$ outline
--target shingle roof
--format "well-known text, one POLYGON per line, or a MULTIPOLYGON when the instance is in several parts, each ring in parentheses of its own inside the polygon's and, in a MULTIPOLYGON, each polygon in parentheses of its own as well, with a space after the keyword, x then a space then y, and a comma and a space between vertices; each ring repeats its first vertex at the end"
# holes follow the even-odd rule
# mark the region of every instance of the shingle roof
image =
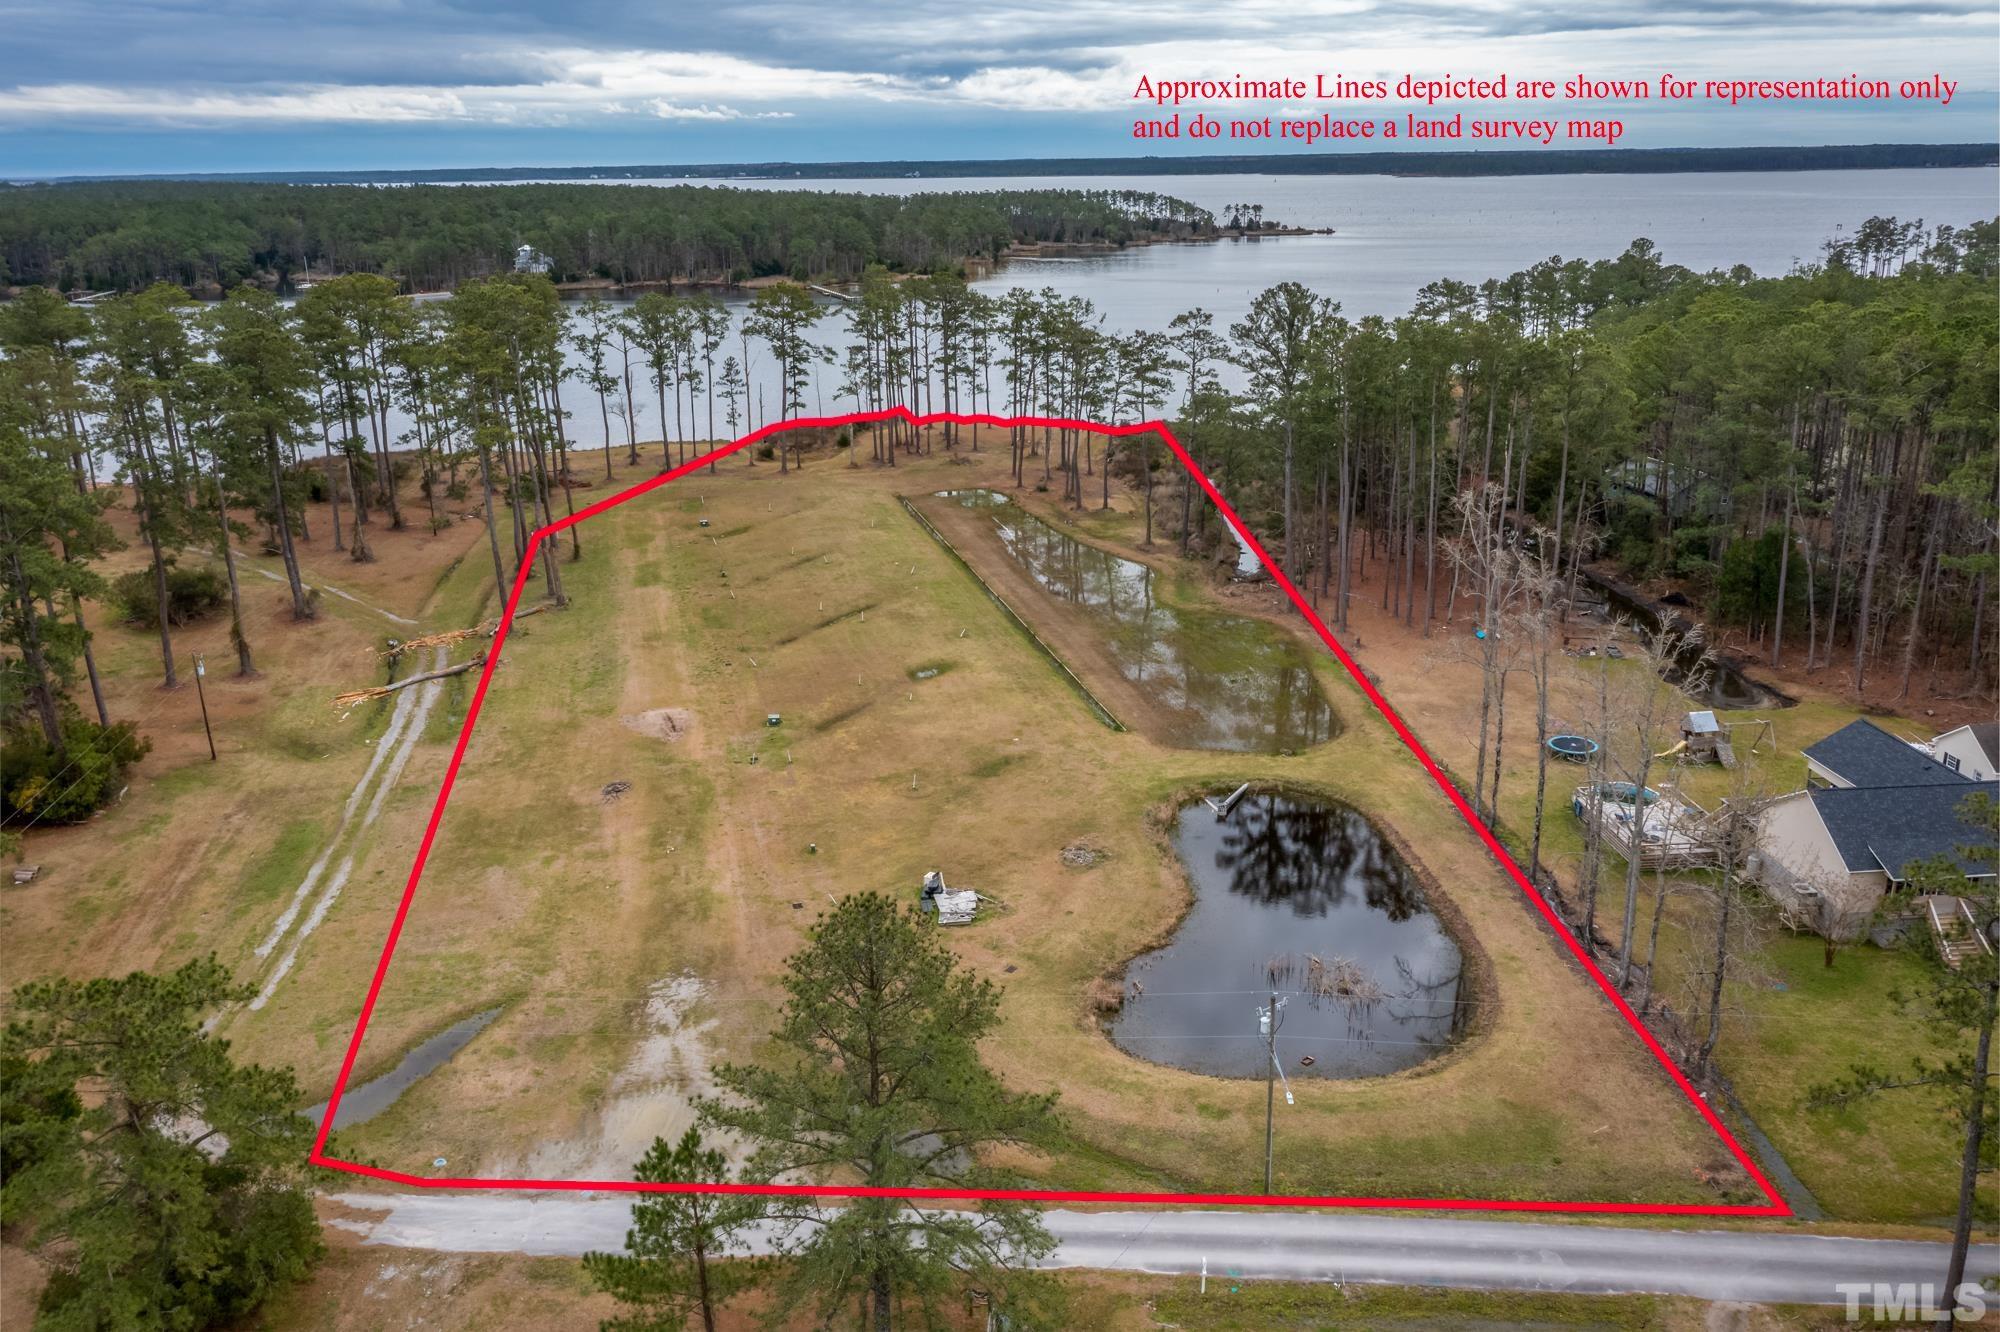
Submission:
POLYGON ((1989 835, 1960 818, 1959 807, 1972 792, 1942 783, 1868 788, 1815 788, 1808 793, 1849 872, 1885 870, 1892 879, 1902 881, 1910 864, 1942 856, 1952 859, 1969 874, 1988 875, 1995 871, 1992 862, 1982 864, 1963 857, 1959 847, 1980 842, 1989 835))
POLYGON ((1856 787, 1874 787, 1959 784, 1968 780, 1863 718, 1851 723, 1804 750, 1804 755, 1856 787))

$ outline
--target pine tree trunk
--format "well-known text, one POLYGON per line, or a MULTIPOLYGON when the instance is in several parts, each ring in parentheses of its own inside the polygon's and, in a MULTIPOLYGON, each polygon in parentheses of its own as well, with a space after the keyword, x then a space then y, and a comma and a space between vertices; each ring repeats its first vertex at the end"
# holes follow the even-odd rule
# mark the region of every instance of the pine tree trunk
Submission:
MULTIPOLYGON (((1996 1016, 2000 1016, 2000 981, 1989 981, 1986 985, 1984 1020, 1979 1029, 1968 1095, 1965 1148, 1961 1160, 1961 1174, 1950 1259, 1943 1296, 1948 1309, 1964 1279, 1971 1233, 1977 1212, 1976 1191, 1983 1147, 1986 1099, 1993 1094, 1990 1084, 1991 1048, 1996 1016)), ((1947 1310, 1936 1326, 1943 1332, 1953 1326, 1952 1315, 1947 1310)))
POLYGON ((283 477, 279 443, 275 429, 266 427, 266 453, 272 488, 272 499, 282 557, 286 570, 288 586, 292 597, 294 621, 313 618, 313 611, 307 600, 298 565, 296 551, 293 543, 288 508, 283 489, 283 477))
POLYGON ((226 573, 229 592, 231 619, 231 640, 236 649, 238 657, 238 677, 246 677, 256 674, 251 649, 243 628, 239 581, 233 553, 225 492, 222 483, 221 470, 218 462, 216 478, 218 496, 219 543, 226 573))
POLYGON ((1852 687, 1854 695, 1859 698, 1864 687, 1865 667, 1870 638, 1873 591, 1890 488, 1885 477, 1880 484, 1860 586, 1854 640, 1852 687))

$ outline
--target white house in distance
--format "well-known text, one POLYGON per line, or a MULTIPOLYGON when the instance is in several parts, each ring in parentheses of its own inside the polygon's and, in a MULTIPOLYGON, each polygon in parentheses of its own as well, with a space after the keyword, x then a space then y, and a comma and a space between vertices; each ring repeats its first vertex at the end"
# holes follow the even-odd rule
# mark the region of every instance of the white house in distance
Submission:
POLYGON ((2000 776, 2000 722, 1983 722, 1959 727, 1938 736, 1932 743, 1932 753, 1939 763, 1973 781, 1993 781, 2000 776))
POLYGON ((529 245, 524 243, 517 248, 514 267, 516 272, 546 274, 551 270, 552 260, 529 245))

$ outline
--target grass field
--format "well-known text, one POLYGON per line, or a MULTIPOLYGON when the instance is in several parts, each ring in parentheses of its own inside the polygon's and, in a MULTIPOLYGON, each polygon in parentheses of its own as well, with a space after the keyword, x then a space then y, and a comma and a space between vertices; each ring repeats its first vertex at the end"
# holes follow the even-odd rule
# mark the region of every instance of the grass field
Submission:
MULTIPOLYGON (((1260 778, 1297 782, 1356 804, 1397 835, 1468 933, 1494 999, 1478 1033, 1445 1058, 1393 1078, 1306 1085, 1279 1125, 1279 1191, 1701 1202, 1751 1197, 1714 1140, 1324 653, 1319 673, 1348 729, 1332 743, 1294 758, 1175 751, 1103 726, 956 563, 904 512, 896 496, 1004 478, 1004 460, 985 454, 968 466, 935 459, 880 473, 824 462, 789 477, 734 461, 604 514, 584 527, 585 559, 566 570, 573 609, 525 622, 506 650, 361 1058, 364 1078, 455 1018, 501 1006, 496 1023, 382 1116, 342 1134, 356 1158, 421 1173, 442 1156, 451 1175, 617 1171, 717 1059, 753 1055, 770 1024, 779 967, 827 900, 866 887, 910 895, 930 867, 1003 901, 1007 909, 950 939, 967 963, 1004 986, 1003 1025, 987 1056, 1013 1085, 1059 1090, 1074 1144, 1053 1159, 1011 1162, 1059 1187, 1250 1192, 1261 1183, 1262 1083, 1202 1077, 1126 1057, 1098 1029, 1090 993, 1179 917, 1188 893, 1156 813, 1178 792, 1260 778), (690 714, 678 740, 643 732, 631 720, 667 707, 690 714), (1066 868, 1060 850, 1082 840, 1105 854, 1093 869, 1066 868)), ((382 895, 321 927, 319 967, 358 978, 388 916, 382 895)), ((291 1057, 331 1073, 326 1046, 293 1035, 291 1057)), ((1183 579, 1172 596, 1209 595, 1183 579)))
MULTIPOLYGON (((827 899, 868 886, 911 895, 929 867, 1005 901, 1008 910, 950 938, 967 962, 1005 986, 1004 1023, 988 1058, 1016 1086, 1059 1089, 1074 1141, 1055 1159, 1011 1162, 1059 1187, 1245 1191, 1261 1184, 1262 1084, 1198 1076, 1128 1058, 1102 1035, 1092 991, 1177 919, 1188 889, 1164 842, 1160 812, 1177 793, 1255 778, 1297 783, 1356 804, 1400 840, 1478 959, 1491 999, 1474 1034, 1446 1057, 1389 1079, 1308 1083, 1279 1120, 1280 1191, 1700 1202, 1749 1198, 1710 1135, 1322 649, 1318 671, 1346 729, 1332 742, 1295 757, 1191 753, 1109 730, 898 503, 898 495, 1005 481, 1004 454, 963 465, 936 458, 891 473, 821 459, 792 477, 735 458, 583 525, 583 560, 564 566, 572 608, 522 622, 510 640, 356 1072, 364 1081, 455 1020, 498 1006, 498 1021, 379 1118, 341 1134, 349 1155, 408 1171, 593 1177, 622 1173, 652 1135, 680 1124, 712 1061, 754 1054, 770 1025, 778 968, 827 899), (1065 867, 1060 849, 1082 840, 1106 854, 1093 869, 1065 867), (659 709, 676 709, 686 728, 660 739, 659 709)), ((156 744, 124 802, 84 828, 32 834, 27 857, 48 867, 36 884, 0 895, 8 978, 161 966, 214 950, 253 983, 269 972, 253 950, 328 845, 391 717, 388 702, 337 715, 331 694, 383 678, 372 653, 386 637, 470 624, 493 609, 483 529, 466 521, 440 535, 376 532, 380 563, 356 566, 328 551, 321 511, 306 575, 345 590, 311 626, 291 625, 279 584, 245 575, 260 680, 229 681, 222 624, 184 631, 180 648, 205 650, 222 762, 209 764, 191 689, 158 691, 156 640, 93 616, 115 716, 137 717, 156 744)), ((1806 1079, 1859 1046, 1894 1054, 1908 1038, 1884 1013, 1894 960, 1853 949, 1823 978, 1810 941, 1781 941, 1772 959, 1787 988, 1745 987, 1724 1044, 1728 1068, 1752 1110, 1835 1214, 1891 1221, 1934 1219, 1949 1183, 1922 1115, 1824 1118, 1796 1108, 1806 1079), (1848 1175, 1850 1160, 1878 1163, 1886 1176, 1848 1175)), ((293 1065, 312 1100, 331 1084, 466 704, 472 676, 445 688, 377 822, 338 843, 355 867, 265 1009, 232 1013, 222 1028, 245 1056, 293 1065)), ((1470 771, 1463 681, 1436 651, 1395 658, 1388 630, 1357 624, 1357 652, 1444 761, 1470 771)), ((1166 596, 1298 625, 1262 597, 1178 573, 1162 549, 1166 596)), ((1092 540, 1138 554, 1131 507, 1072 515, 1032 492, 1023 501, 1092 540)), ((1506 823, 1524 830, 1532 762, 1511 756, 1506 823)), ((1557 860, 1577 847, 1573 821, 1553 809, 1544 845, 1557 860)), ((1780 718, 1788 749, 1817 737, 1780 718)))
MULTIPOLYGON (((1068 1272, 1060 1275, 1068 1326, 1127 1332, 1172 1328, 1196 1332, 1270 1332, 1277 1329, 1396 1329, 1431 1332, 1436 1329, 1560 1329, 1665 1332, 1795 1332, 1844 1326, 1839 1311, 1714 1306, 1682 1298, 1493 1292, 1249 1281, 1214 1275, 1203 1292, 1197 1279, 1068 1272)), ((384 1328, 475 1327, 500 1332, 552 1329, 594 1329, 617 1309, 610 1299, 593 1291, 578 1262, 565 1259, 370 1249, 340 1241, 310 1283, 287 1294, 271 1315, 270 1324, 310 1332, 374 1332, 384 1328)), ((722 1311, 717 1326, 725 1332, 747 1332, 768 1325, 756 1294, 722 1311)), ((961 1311, 966 1332, 984 1329, 984 1309, 961 1311)), ((820 1325, 802 1316, 784 1325, 801 1328, 820 1325)))

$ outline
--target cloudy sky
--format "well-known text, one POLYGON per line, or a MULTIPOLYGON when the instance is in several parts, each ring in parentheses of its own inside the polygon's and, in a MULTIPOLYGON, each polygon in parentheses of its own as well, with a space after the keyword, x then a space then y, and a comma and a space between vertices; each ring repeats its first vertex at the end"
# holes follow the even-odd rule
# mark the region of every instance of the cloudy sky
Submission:
MULTIPOLYGON (((1992 140, 2000 26, 1992 0, 1685 0, 1681 3, 1458 0, 1006 0, 971 6, 900 0, 863 9, 833 0, 701 4, 696 0, 151 0, 0 0, 0 175, 1124 154, 1143 150, 1131 140, 1137 78, 1429 76, 1777 77, 1949 78, 1960 85, 1949 107, 1932 102, 1727 108, 1654 102, 1613 111, 1629 124, 1624 146, 1992 140)), ((1262 151, 1227 143, 1150 145, 1142 151, 1262 151)))

